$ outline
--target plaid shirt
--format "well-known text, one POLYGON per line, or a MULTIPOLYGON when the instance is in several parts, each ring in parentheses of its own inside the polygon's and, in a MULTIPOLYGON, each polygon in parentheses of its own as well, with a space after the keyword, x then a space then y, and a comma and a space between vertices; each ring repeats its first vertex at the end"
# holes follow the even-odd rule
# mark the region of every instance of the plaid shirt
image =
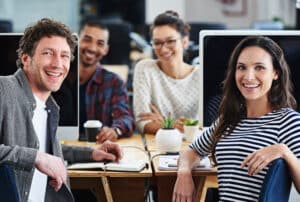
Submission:
POLYGON ((133 132, 134 122, 133 116, 131 111, 129 108, 129 104, 126 86, 119 76, 113 73, 102 68, 100 64, 98 64, 95 72, 92 77, 88 82, 86 89, 86 95, 85 99, 86 109, 86 117, 88 120, 93 119, 97 119, 101 121, 104 126, 113 127, 118 127, 122 132, 122 137, 126 137, 131 136, 133 132))

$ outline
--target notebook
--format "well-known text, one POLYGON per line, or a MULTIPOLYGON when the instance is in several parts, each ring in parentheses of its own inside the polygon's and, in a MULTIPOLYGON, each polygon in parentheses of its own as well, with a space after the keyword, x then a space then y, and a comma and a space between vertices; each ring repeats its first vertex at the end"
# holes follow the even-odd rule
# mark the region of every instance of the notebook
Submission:
POLYGON ((110 163, 104 162, 94 162, 82 163, 78 163, 72 164, 68 166, 68 169, 73 170, 102 170, 107 171, 105 170, 114 171, 133 171, 137 172, 142 170, 145 166, 146 164, 144 160, 138 160, 124 161, 124 160, 117 163, 118 162, 108 162, 110 163))
MULTIPOLYGON (((159 158, 158 169, 161 170, 177 170, 178 155, 161 155, 159 158)), ((199 165, 194 167, 193 170, 208 170, 212 169, 212 167, 210 161, 208 157, 204 157, 200 162, 200 164, 199 165)))

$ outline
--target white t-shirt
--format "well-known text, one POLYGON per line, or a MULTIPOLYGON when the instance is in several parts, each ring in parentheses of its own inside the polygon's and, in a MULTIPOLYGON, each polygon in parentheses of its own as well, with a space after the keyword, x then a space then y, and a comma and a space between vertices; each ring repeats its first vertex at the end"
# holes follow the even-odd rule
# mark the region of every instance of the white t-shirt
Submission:
POLYGON ((150 112, 149 104, 153 104, 160 112, 163 116, 167 116, 169 113, 176 118, 184 117, 188 118, 199 119, 199 111, 200 89, 201 85, 200 80, 201 72, 199 67, 195 67, 191 73, 182 79, 174 79, 165 74, 158 66, 156 60, 150 59, 146 59, 139 62, 135 67, 133 85, 134 91, 133 95, 134 95, 133 103, 134 113, 136 121, 136 125, 139 131, 143 132, 145 124, 150 121, 139 121, 138 115, 143 112, 150 112))
MULTIPOLYGON (((32 120, 35 131, 38 138, 39 144, 39 151, 44 152, 46 152, 47 130, 47 116, 48 116, 45 103, 35 96, 36 104, 37 104, 36 109, 35 108, 33 118, 32 120)), ((47 175, 43 174, 39 170, 35 169, 31 186, 29 196, 28 202, 41 202, 45 200, 45 196, 47 183, 47 175)))

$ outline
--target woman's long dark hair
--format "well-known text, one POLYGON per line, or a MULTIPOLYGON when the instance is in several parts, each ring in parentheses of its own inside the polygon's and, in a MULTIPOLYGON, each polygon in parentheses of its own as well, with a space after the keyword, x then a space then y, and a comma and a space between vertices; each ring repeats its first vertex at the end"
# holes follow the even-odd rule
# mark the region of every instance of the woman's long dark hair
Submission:
POLYGON ((290 77, 290 71, 282 50, 277 43, 268 37, 260 36, 251 36, 245 38, 236 46, 231 55, 229 61, 225 79, 223 82, 223 95, 218 114, 219 119, 213 134, 213 141, 212 150, 213 158, 216 164, 215 153, 216 143, 222 138, 231 133, 234 128, 242 118, 246 118, 246 110, 245 101, 236 84, 235 77, 236 67, 238 58, 244 49, 251 46, 260 47, 270 54, 273 66, 278 76, 278 79, 273 81, 271 88, 268 94, 268 100, 273 110, 278 110, 283 107, 296 108, 296 101, 292 94, 293 86, 290 77))

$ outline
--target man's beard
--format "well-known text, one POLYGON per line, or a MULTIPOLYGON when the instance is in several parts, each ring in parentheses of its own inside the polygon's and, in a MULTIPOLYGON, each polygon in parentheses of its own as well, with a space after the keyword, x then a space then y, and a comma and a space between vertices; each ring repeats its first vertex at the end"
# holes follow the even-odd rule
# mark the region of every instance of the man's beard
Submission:
POLYGON ((93 67, 98 63, 98 61, 93 63, 88 63, 83 60, 81 60, 81 63, 84 68, 88 68, 93 67))

